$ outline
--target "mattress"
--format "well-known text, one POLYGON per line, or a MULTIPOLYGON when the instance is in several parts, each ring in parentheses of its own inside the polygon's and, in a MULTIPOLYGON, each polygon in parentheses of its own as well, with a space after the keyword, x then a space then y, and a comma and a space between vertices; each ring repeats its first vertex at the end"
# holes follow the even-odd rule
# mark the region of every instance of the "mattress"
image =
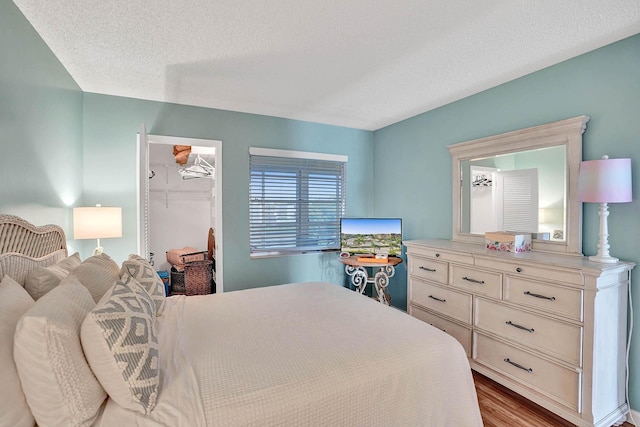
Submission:
POLYGON ((160 345, 161 390, 156 408, 147 416, 125 410, 108 399, 96 426, 317 426, 481 426, 482 422, 471 372, 465 352, 457 341, 445 333, 402 312, 334 284, 314 282, 275 286, 202 296, 175 296, 167 299, 166 308, 157 325, 160 345))

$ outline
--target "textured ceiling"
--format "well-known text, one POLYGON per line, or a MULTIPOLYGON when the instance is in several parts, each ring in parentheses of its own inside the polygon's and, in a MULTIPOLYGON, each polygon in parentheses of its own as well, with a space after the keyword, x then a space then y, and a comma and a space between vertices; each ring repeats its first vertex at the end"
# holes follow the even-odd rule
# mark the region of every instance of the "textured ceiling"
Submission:
POLYGON ((371 130, 389 125, 640 32, 640 2, 636 0, 321 0, 69 0, 63 1, 13 0, 84 91, 275 116, 371 130))

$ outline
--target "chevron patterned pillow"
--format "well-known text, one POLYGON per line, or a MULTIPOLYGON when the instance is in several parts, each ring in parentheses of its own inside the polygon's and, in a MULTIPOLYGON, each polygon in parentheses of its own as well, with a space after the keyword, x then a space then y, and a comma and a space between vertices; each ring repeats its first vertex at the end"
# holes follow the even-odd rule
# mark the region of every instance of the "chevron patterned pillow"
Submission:
POLYGON ((145 259, 135 255, 130 255, 128 260, 124 261, 120 272, 121 276, 128 274, 138 281, 147 291, 156 305, 156 315, 160 316, 164 308, 165 300, 166 297, 164 284, 154 269, 145 259))
POLYGON ((83 348, 92 370, 110 397, 122 407, 147 414, 155 407, 158 393, 159 380, 158 343, 155 327, 156 306, 143 286, 130 276, 126 275, 113 286, 109 299, 105 298, 87 315, 82 325, 81 336, 83 348))

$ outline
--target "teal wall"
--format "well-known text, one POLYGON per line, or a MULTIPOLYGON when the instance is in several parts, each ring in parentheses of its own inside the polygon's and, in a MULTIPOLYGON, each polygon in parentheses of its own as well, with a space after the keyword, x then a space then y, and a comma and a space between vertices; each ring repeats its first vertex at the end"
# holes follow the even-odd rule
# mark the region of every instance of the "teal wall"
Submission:
POLYGON ((9 1, 1 1, 0 7, 0 212, 16 214, 36 224, 55 223, 62 225, 68 236, 72 238, 70 207, 82 196, 82 93, 74 81, 13 3, 9 1))
POLYGON ((344 271, 335 253, 302 255, 252 260, 249 255, 248 201, 249 179, 249 147, 253 146, 347 155, 347 214, 353 216, 371 216, 374 196, 372 182, 373 136, 372 132, 264 116, 85 93, 83 107, 84 157, 84 201, 89 204, 98 203, 123 207, 123 239, 102 240, 105 251, 117 260, 121 260, 136 249, 136 135, 142 122, 150 134, 222 140, 222 171, 224 278, 224 291, 292 282, 320 280, 343 284, 344 271))
MULTIPOLYGON (((634 202, 625 204, 610 204, 609 229, 612 255, 640 264, 640 57, 640 34, 418 116, 374 132, 374 169, 377 181, 374 215, 403 216, 404 239, 447 238, 452 237, 451 160, 446 146, 451 144, 585 114, 591 117, 583 138, 583 159, 597 159, 607 153, 611 158, 631 157, 633 168, 634 202)), ((583 252, 588 255, 596 254, 599 226, 596 204, 585 204, 583 211, 583 252)), ((640 338, 634 338, 631 351, 630 393, 631 407, 640 411, 640 338)), ((640 292, 636 290, 633 300, 635 307, 640 307, 640 292)), ((634 283, 640 282, 640 267, 632 273, 634 283)), ((640 316, 636 316, 633 329, 640 332, 640 316)))

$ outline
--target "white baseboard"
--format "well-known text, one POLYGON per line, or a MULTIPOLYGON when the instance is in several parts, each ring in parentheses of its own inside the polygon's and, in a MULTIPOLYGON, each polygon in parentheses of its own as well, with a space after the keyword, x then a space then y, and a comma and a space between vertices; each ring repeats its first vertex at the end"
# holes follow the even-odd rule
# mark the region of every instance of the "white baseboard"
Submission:
POLYGON ((640 412, 631 409, 629 414, 627 416, 627 422, 632 423, 630 424, 636 425, 640 425, 640 412), (635 424, 632 421, 630 415, 633 416, 633 420, 635 421, 635 424))

